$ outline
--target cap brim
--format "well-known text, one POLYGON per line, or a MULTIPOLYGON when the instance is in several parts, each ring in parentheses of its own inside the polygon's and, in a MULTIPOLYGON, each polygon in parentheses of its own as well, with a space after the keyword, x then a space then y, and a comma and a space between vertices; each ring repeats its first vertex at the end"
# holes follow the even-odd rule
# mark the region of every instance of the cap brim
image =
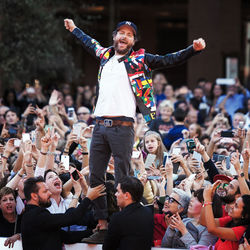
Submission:
POLYGON ((121 26, 116 30, 118 31, 123 27, 125 26, 132 29, 134 35, 136 35, 136 33, 135 29, 131 26, 127 24, 125 24, 121 26))
POLYGON ((233 178, 225 175, 218 174, 214 176, 213 181, 216 182, 218 180, 223 180, 229 182, 230 182, 234 179, 233 178))

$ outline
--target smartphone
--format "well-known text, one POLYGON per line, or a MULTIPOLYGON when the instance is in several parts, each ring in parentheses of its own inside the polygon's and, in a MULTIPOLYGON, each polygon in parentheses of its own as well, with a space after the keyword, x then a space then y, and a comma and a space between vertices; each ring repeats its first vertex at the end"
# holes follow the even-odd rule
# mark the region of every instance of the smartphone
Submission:
POLYGON ((192 154, 193 153, 195 148, 196 148, 195 141, 192 139, 188 139, 186 142, 187 147, 188 151, 188 152, 192 154))
POLYGON ((68 109, 68 113, 66 114, 68 114, 68 118, 71 120, 73 120, 74 116, 74 108, 73 107, 69 107, 68 109))
POLYGON ((241 129, 245 128, 244 127, 244 122, 242 121, 240 121, 238 127, 241 129))
POLYGON ((179 155, 181 152, 181 148, 179 147, 174 147, 172 151, 172 154, 179 155))
POLYGON ((147 179, 150 180, 157 180, 161 179, 161 176, 147 176, 147 179))
POLYGON ((201 154, 197 153, 199 152, 194 151, 193 156, 193 158, 197 160, 199 163, 198 167, 199 166, 200 168, 200 163, 202 160, 201 154))
POLYGON ((82 137, 81 136, 81 130, 82 128, 81 124, 77 123, 75 124, 73 124, 73 134, 77 135, 78 138, 82 137))
POLYGON ((31 133, 31 139, 32 143, 35 143, 36 139, 36 134, 35 130, 32 130, 31 133))
POLYGON ((228 138, 234 137, 234 132, 231 130, 224 130, 226 131, 221 131, 221 137, 230 137, 228 138))
POLYGON ((78 170, 74 170, 71 174, 74 180, 77 181, 80 177, 77 171, 78 170))
POLYGON ((65 170, 69 170, 69 156, 67 155, 61 155, 61 163, 62 161, 64 168, 65 166, 65 170))
POLYGON ((177 174, 178 173, 179 165, 180 167, 180 162, 175 162, 177 163, 172 163, 173 165, 173 174, 177 174))
POLYGON ((140 151, 133 151, 132 154, 132 158, 134 159, 138 159, 140 155, 140 151))
POLYGON ((145 162, 145 169, 149 169, 150 165, 151 167, 154 162, 156 158, 156 155, 152 154, 148 154, 145 162))
POLYGON ((14 140, 14 145, 15 147, 19 147, 21 142, 21 140, 17 139, 14 140))
POLYGON ((167 161, 169 156, 168 155, 167 153, 166 155, 164 155, 163 161, 163 165, 164 167, 167 161))
POLYGON ((163 213, 166 215, 170 215, 167 217, 170 217, 174 214, 170 211, 163 213))
POLYGON ((235 83, 236 83, 234 78, 217 78, 216 80, 216 84, 219 85, 235 85, 235 83))
POLYGON ((23 133, 22 136, 22 141, 24 142, 30 140, 30 134, 28 133, 23 133))
POLYGON ((229 169, 231 168, 230 157, 228 156, 223 155, 213 154, 213 162, 222 162, 224 159, 226 163, 226 168, 229 169))

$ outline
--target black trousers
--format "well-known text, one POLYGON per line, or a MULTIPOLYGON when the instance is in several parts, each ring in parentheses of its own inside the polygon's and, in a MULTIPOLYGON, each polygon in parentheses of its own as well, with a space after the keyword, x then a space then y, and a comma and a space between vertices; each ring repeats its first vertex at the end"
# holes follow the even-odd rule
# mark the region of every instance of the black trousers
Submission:
MULTIPOLYGON (((89 168, 90 166, 90 186, 93 187, 105 183, 105 174, 111 155, 111 153, 114 158, 115 172, 115 180, 117 184, 121 178, 128 175, 130 170, 130 162, 133 148, 134 138, 134 128, 127 126, 122 126, 106 127, 102 125, 98 124, 94 127, 90 149, 89 168)), ((107 219, 108 217, 106 196, 102 196, 93 201, 95 208, 94 215, 95 219, 107 219)))

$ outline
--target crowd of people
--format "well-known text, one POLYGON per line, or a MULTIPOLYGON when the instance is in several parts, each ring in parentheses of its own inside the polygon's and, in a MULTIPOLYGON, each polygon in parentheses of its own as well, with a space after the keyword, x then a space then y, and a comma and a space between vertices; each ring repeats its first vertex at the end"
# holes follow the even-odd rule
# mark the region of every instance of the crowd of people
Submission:
POLYGON ((0 123, 1 129, 0 148, 1 152, 0 165, 0 237, 7 237, 5 246, 12 246, 23 237, 24 249, 36 249, 33 247, 46 244, 47 249, 60 249, 63 243, 80 242, 98 230, 98 223, 93 216, 92 200, 107 193, 109 219, 113 218, 103 249, 117 249, 117 241, 129 239, 140 230, 145 233, 137 245, 144 245, 146 241, 152 246, 158 246, 170 248, 207 249, 213 245, 217 249, 250 249, 250 202, 249 179, 250 141, 250 93, 236 80, 235 84, 230 86, 218 85, 201 78, 192 92, 186 85, 175 89, 161 72, 155 72, 153 79, 154 93, 157 104, 156 119, 147 125, 140 113, 137 113, 134 124, 135 135, 130 172, 134 179, 128 179, 123 183, 115 183, 115 172, 113 156, 110 158, 105 176, 105 185, 90 189, 89 176, 89 150, 95 119, 93 113, 95 89, 85 86, 79 86, 73 94, 70 84, 62 84, 60 89, 45 93, 37 79, 33 85, 26 86, 19 92, 10 88, 1 99, 0 108, 0 123), (134 230, 128 228, 129 205, 141 202, 147 210, 141 210, 133 217, 131 225, 134 230), (124 225, 125 230, 120 234, 115 220, 124 225), (54 230, 58 230, 57 235, 52 237, 54 230), (35 239, 31 240, 33 234, 37 234, 35 239), (34 207, 44 208, 38 211, 34 207))

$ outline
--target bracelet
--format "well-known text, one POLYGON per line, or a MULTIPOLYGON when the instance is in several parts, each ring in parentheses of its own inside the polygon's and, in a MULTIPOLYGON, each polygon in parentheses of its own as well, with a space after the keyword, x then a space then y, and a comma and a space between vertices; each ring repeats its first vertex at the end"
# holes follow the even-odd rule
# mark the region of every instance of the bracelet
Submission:
POLYGON ((56 155, 56 153, 54 152, 49 152, 46 154, 51 155, 56 155))
POLYGON ((214 203, 212 202, 207 202, 203 203, 202 207, 204 207, 208 205, 212 205, 214 203))
POLYGON ((88 152, 82 152, 82 155, 88 155, 88 152))
POLYGON ((39 152, 43 155, 47 155, 47 151, 46 153, 41 151, 39 152))
POLYGON ((26 167, 33 167, 33 164, 25 164, 26 167))
POLYGON ((17 172, 18 176, 22 178, 24 176, 22 175, 18 172, 18 174, 17 172))
POLYGON ((7 157, 3 155, 1 157, 7 160, 8 160, 8 157, 7 157))
POLYGON ((244 173, 242 172, 241 171, 240 175, 236 175, 234 178, 238 180, 239 177, 244 177, 244 173))
POLYGON ((72 199, 77 199, 78 200, 80 198, 78 197, 74 195, 73 195, 72 199))

